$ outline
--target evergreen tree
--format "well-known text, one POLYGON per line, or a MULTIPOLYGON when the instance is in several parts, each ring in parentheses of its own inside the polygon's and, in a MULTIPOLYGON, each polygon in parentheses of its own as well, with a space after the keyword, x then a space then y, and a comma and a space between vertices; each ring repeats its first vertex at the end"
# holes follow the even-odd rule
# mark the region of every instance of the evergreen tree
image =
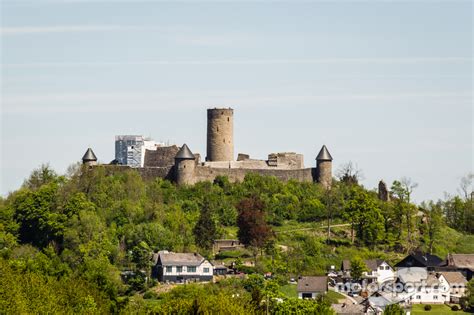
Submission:
POLYGON ((200 214, 199 218, 195 226, 193 231, 195 236, 195 243, 200 247, 207 250, 211 249, 213 245, 214 240, 218 237, 218 232, 216 224, 213 217, 213 212, 209 200, 205 200, 202 208, 200 214))

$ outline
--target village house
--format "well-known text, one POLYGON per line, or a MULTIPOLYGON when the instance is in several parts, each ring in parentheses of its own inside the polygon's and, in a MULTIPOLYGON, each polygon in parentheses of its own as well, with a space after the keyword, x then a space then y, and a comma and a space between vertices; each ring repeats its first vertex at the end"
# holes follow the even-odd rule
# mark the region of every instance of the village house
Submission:
POLYGON ((439 275, 433 272, 428 272, 426 268, 416 267, 406 268, 398 271, 398 282, 404 286, 404 292, 399 292, 399 298, 403 298, 410 304, 441 304, 450 302, 450 288, 446 281, 438 279, 439 275))
MULTIPOLYGON (((362 277, 363 281, 367 284, 372 283, 376 283, 380 284, 385 283, 389 281, 394 281, 395 277, 395 273, 392 267, 385 261, 381 259, 372 259, 370 260, 366 260, 364 261, 369 271, 363 272, 362 277)), ((343 278, 351 278, 350 272, 351 270, 351 264, 350 260, 343 260, 342 264, 342 268, 343 278)))
POLYGON ((438 278, 442 286, 448 286, 450 291, 450 303, 459 303, 460 298, 465 295, 466 291, 467 280, 462 273, 454 271, 449 271, 443 272, 438 273, 438 278))
POLYGON ((152 275, 161 282, 183 282, 191 280, 192 281, 211 281, 213 278, 214 269, 212 264, 207 259, 196 253, 176 253, 165 251, 161 251, 153 255, 154 265, 152 275))
POLYGON ((303 299, 315 299, 318 295, 327 293, 328 287, 328 278, 325 276, 310 276, 306 277, 300 277, 298 280, 297 286, 298 298, 303 299))

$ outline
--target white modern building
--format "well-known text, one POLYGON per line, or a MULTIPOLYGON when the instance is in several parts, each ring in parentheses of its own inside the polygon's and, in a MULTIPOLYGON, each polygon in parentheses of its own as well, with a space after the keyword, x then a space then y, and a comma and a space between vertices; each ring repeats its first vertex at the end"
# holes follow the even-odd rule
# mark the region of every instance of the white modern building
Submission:
POLYGON ((156 150, 157 147, 160 147, 165 145, 164 143, 160 143, 144 137, 140 135, 116 135, 115 138, 115 159, 118 164, 123 165, 127 165, 131 167, 144 167, 145 155, 146 150, 156 150))

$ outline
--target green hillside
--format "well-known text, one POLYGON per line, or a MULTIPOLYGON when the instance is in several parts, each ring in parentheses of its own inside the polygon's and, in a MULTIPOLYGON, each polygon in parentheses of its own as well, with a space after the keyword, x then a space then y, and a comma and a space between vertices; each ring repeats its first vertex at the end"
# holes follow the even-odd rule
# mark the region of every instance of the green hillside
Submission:
POLYGON ((67 176, 59 176, 46 166, 34 171, 21 188, 0 201, 0 313, 186 313, 196 310, 215 314, 225 310, 234 314, 263 313, 269 307, 271 312, 283 312, 296 308, 322 314, 331 314, 328 303, 338 299, 332 296, 315 303, 284 298, 294 297, 294 288, 287 285, 288 278, 303 275, 324 275, 331 266, 339 267, 343 259, 363 258, 382 258, 394 264, 413 249, 431 252, 443 258, 449 253, 474 253, 473 214, 472 200, 456 197, 443 201, 428 201, 419 206, 410 203, 410 186, 396 181, 392 187, 393 198, 389 203, 379 200, 375 191, 368 190, 353 180, 335 180, 331 190, 325 190, 319 184, 292 182, 284 183, 273 178, 249 174, 242 183, 231 183, 224 177, 190 187, 179 187, 163 179, 146 182, 133 170, 115 174, 100 166, 89 169, 78 165, 71 168, 67 176), (209 259, 227 263, 236 262, 242 271, 253 275, 244 280, 230 279, 214 284, 168 287, 151 280, 151 253, 164 249, 177 252, 198 252, 209 259), (244 249, 215 256, 212 250, 213 239, 238 238, 248 246, 244 249), (273 273, 273 281, 264 281, 262 275, 267 272, 273 273), (133 274, 125 281, 120 275, 124 270, 133 274), (283 303, 272 303, 278 298, 285 299, 283 303))

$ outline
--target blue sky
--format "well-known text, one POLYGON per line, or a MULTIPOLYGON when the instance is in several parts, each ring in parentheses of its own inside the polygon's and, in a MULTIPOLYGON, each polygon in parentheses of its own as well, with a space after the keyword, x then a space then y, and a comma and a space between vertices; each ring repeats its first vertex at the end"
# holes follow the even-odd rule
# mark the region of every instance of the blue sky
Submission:
POLYGON ((373 189, 381 178, 390 183, 404 176, 418 183, 414 196, 417 201, 442 198, 444 192, 455 193, 461 177, 473 170, 472 49, 472 1, 104 1, 84 0, 55 1, 39 0, 3 0, 2 5, 2 83, 2 136, 1 195, 18 188, 31 171, 42 163, 48 163, 60 173, 80 159, 87 148, 91 146, 101 161, 108 162, 114 158, 114 135, 119 134, 141 134, 180 145, 185 142, 194 151, 205 155, 206 107, 231 106, 235 109, 235 152, 247 153, 256 158, 266 158, 269 152, 296 151, 304 154, 306 166, 314 166, 314 158, 323 144, 327 145, 334 158, 335 169, 349 161, 357 164, 364 174, 363 185, 373 189))

